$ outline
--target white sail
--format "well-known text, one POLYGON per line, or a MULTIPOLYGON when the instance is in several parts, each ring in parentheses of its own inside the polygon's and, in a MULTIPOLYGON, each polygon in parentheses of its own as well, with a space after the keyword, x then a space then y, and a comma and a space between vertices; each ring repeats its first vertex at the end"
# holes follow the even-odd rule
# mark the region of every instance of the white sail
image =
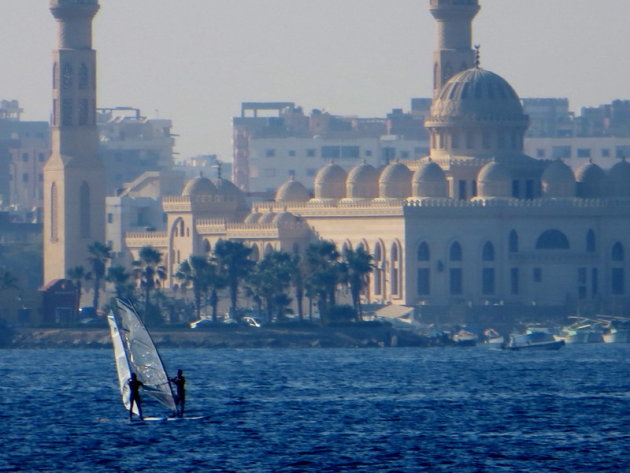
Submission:
MULTIPOLYGON (((107 317, 110 329, 113 345, 115 361, 120 388, 122 401, 126 409, 128 410, 130 406, 130 388, 128 382, 131 376, 131 372, 122 339, 114 315, 110 313, 107 317)), ((133 413, 139 415, 137 405, 134 404, 133 413)))
POLYGON ((142 391, 153 398, 172 411, 177 410, 171 385, 162 361, 150 335, 132 306, 117 298, 118 329, 127 359, 130 372, 135 372, 138 378, 143 384, 142 391))

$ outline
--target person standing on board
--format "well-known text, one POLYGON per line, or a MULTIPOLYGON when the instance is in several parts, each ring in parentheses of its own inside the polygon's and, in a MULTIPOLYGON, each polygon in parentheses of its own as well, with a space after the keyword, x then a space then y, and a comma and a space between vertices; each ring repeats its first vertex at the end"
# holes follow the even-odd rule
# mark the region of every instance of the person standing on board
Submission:
POLYGON ((136 373, 131 372, 131 377, 128 382, 130 390, 129 405, 129 417, 130 421, 132 421, 134 402, 137 408, 140 420, 144 420, 143 419, 140 394, 139 393, 139 388, 144 384, 137 379, 136 373))
POLYGON ((180 418, 184 416, 185 404, 185 384, 186 380, 181 369, 178 369, 176 377, 171 378, 171 382, 175 385, 176 389, 176 409, 177 407, 176 415, 180 418))

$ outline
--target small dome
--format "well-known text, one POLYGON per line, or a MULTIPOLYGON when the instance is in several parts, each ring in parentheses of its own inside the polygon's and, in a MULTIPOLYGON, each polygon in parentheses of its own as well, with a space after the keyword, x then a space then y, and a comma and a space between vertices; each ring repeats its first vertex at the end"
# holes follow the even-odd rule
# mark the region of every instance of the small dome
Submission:
POLYGON ((591 162, 589 162, 581 167, 576 171, 577 191, 578 196, 584 198, 597 198, 605 196, 607 192, 609 181, 604 171, 597 165, 591 162))
POLYGON ((315 199, 341 199, 345 197, 346 177, 346 173, 343 168, 338 165, 330 163, 319 170, 314 181, 315 199))
POLYGON ((511 185, 512 177, 510 171, 502 162, 492 161, 484 165, 479 172, 477 179, 479 193, 479 197, 484 198, 506 198, 511 196, 511 185))
POLYGON ((216 186, 207 178, 202 176, 194 178, 187 182, 182 192, 181 196, 206 195, 212 195, 216 194, 217 190, 216 186))
POLYGON ((542 192, 545 197, 552 197, 556 198, 563 197, 575 197, 576 193, 576 184, 575 177, 571 168, 562 161, 558 159, 549 164, 544 171, 541 178, 542 192))
POLYGON ((366 163, 362 163, 352 169, 348 174, 346 183, 347 191, 347 197, 355 199, 370 199, 378 197, 378 187, 379 172, 371 165, 366 163))
POLYGON ((276 193, 275 200, 278 202, 304 202, 310 200, 310 194, 304 185, 298 181, 291 179, 280 186, 276 193))
POLYGON ((289 212, 281 212, 277 214, 273 220, 273 223, 278 226, 292 225, 298 222, 299 218, 293 214, 289 212))
POLYGON ((507 81, 495 73, 479 68, 473 68, 461 72, 452 77, 443 87, 431 108, 430 116, 426 124, 427 127, 443 124, 447 122, 455 123, 486 122, 497 123, 498 121, 527 126, 529 119, 524 113, 519 97, 507 81))
POLYGON ((244 198, 243 192, 235 185, 230 181, 222 178, 218 178, 213 181, 214 186, 216 187, 216 191, 217 195, 223 196, 227 200, 231 200, 238 201, 244 198))
POLYGON ((258 223, 259 220, 262 214, 258 212, 254 212, 247 215, 247 216, 244 220, 245 225, 246 224, 253 224, 258 223))
POLYGON ((615 196, 626 197, 630 197, 630 165, 625 158, 623 160, 617 163, 607 172, 611 183, 611 188, 615 196))
POLYGON ((267 212, 262 214, 257 223, 262 224, 268 224, 273 223, 274 219, 275 219, 277 214, 274 212, 267 212))
POLYGON ((448 197, 448 188, 445 174, 441 167, 434 161, 428 160, 419 167, 413 175, 412 184, 413 197, 448 197))
POLYGON ((411 194, 411 182, 412 172, 403 164, 398 162, 394 162, 385 167, 382 172, 379 181, 379 194, 380 198, 396 198, 403 199, 409 197, 411 194))

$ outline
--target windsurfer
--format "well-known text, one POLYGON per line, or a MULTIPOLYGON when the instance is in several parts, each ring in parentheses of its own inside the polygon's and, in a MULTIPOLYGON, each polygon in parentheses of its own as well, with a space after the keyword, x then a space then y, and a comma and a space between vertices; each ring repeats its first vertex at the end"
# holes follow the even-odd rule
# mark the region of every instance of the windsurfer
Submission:
POLYGON ((171 382, 175 385, 176 389, 176 399, 175 397, 176 407, 177 411, 176 412, 177 417, 183 417, 185 408, 185 383, 186 381, 182 370, 178 368, 177 376, 171 378, 171 382))
POLYGON ((129 407, 129 417, 132 421, 134 402, 137 408, 140 420, 144 420, 143 419, 140 394, 139 393, 139 388, 144 384, 137 379, 136 373, 131 372, 131 377, 128 382, 130 390, 129 407))

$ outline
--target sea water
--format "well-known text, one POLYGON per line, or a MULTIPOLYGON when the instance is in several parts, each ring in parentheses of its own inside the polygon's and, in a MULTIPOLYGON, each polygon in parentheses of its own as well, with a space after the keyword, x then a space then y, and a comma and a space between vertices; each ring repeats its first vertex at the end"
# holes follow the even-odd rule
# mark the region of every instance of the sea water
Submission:
MULTIPOLYGON (((266 350, 190 349, 164 350, 162 355, 171 373, 182 367, 187 378, 189 415, 208 415, 208 419, 159 422, 130 422, 120 401, 112 353, 108 350, 0 350, 0 471, 111 472, 476 472, 630 472, 630 344, 569 345, 557 352, 505 352, 481 347, 414 349, 286 349, 266 350)), ((145 415, 164 415, 165 411, 145 398, 145 415)))

